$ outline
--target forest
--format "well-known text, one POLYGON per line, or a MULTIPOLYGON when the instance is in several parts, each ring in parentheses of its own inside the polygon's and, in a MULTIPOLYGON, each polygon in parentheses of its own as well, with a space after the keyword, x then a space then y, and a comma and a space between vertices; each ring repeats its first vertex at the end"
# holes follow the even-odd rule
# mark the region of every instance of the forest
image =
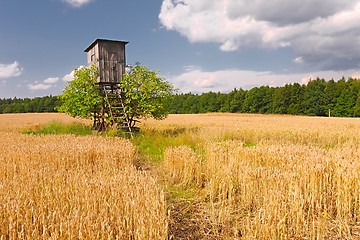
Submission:
POLYGON ((168 106, 171 113, 195 113, 218 112, 277 114, 306 115, 311 116, 328 116, 330 111, 330 116, 343 117, 360 117, 360 79, 344 78, 337 81, 331 80, 327 81, 318 78, 306 84, 301 85, 297 83, 290 84, 280 87, 272 87, 266 86, 256 87, 249 90, 235 89, 226 94, 218 92, 219 93, 212 92, 204 93, 199 95, 190 93, 184 94, 178 94, 168 101, 168 106))
POLYGON ((0 113, 20 113, 41 112, 56 112, 55 107, 60 105, 61 103, 58 98, 57 96, 43 96, 45 97, 27 98, 6 98, 0 99, 0 113))
MULTIPOLYGON (((297 83, 287 84, 281 87, 271 87, 267 86, 255 87, 248 90, 240 89, 233 89, 230 93, 210 92, 200 94, 186 93, 176 94, 165 100, 170 113, 175 114, 196 113, 219 112, 246 113, 279 114, 304 115, 313 116, 327 116, 329 115, 337 117, 360 117, 360 79, 344 78, 337 81, 333 80, 326 81, 319 78, 302 85, 297 83)), ((0 99, 0 113, 52 112, 56 112, 56 107, 60 105, 61 103, 57 96, 44 96, 46 97, 28 98, 23 99, 19 98, 0 99)))

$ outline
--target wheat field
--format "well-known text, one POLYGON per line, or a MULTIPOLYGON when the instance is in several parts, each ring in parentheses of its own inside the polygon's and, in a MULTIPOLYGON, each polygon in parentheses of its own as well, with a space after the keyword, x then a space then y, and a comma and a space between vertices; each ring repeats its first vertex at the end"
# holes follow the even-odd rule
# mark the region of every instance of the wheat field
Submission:
POLYGON ((158 186, 156 179, 145 172, 137 171, 133 165, 136 152, 130 141, 117 138, 108 138, 96 136, 78 137, 71 135, 52 135, 40 136, 19 134, 16 130, 26 127, 35 127, 44 122, 56 119, 61 121, 74 121, 65 115, 44 114, 26 115, 0 115, 0 119, 2 123, 10 122, 6 129, 2 125, 0 143, 0 239, 165 239, 167 235, 167 222, 166 207, 163 190, 158 186))
POLYGON ((87 124, 91 124, 91 120, 77 119, 69 117, 65 114, 53 113, 28 113, 24 114, 1 114, 0 117, 1 122, 0 127, 0 132, 16 132, 18 133, 25 130, 32 129, 37 129, 46 123, 53 121, 59 121, 65 123, 70 123, 74 122, 87 124))
POLYGON ((195 192, 193 196, 185 201, 192 201, 198 210, 192 212, 191 218, 196 222, 198 235, 205 239, 360 239, 360 119, 303 117, 299 116, 278 116, 231 114, 206 114, 204 115, 183 115, 173 116, 157 126, 151 120, 143 124, 145 128, 157 128, 161 131, 171 128, 186 127, 190 129, 185 134, 196 145, 170 147, 166 149, 162 170, 163 174, 171 184, 195 192))
POLYGON ((11 115, 0 115, 0 152, 0 239, 360 239, 360 119, 269 115, 223 114, 171 115, 164 121, 146 120, 141 123, 141 129, 153 143, 157 135, 166 147, 161 161, 151 165, 147 170, 139 170, 133 166, 139 153, 132 142, 117 137, 58 135, 37 136, 19 134, 23 129, 38 128, 43 124, 54 119, 66 122, 78 121, 61 114, 17 114, 11 115))

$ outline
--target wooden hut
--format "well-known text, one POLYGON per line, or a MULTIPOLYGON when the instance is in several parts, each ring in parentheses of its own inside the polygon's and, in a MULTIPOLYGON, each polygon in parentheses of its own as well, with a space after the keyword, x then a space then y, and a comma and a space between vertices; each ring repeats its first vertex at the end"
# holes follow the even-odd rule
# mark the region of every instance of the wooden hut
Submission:
POLYGON ((108 126, 119 128, 130 134, 132 138, 133 127, 124 109, 125 108, 124 101, 125 97, 119 83, 120 83, 125 72, 126 61, 125 50, 125 45, 129 42, 104 39, 97 39, 85 49, 88 65, 96 64, 99 75, 97 80, 99 89, 103 97, 102 100, 101 105, 94 113, 94 128, 100 131, 105 131, 108 126))
POLYGON ((125 71, 126 62, 125 45, 129 42, 123 41, 103 39, 96 39, 91 45, 84 50, 87 54, 87 61, 89 65, 93 64, 95 62, 99 72, 98 83, 101 84, 116 84, 120 82, 125 71))

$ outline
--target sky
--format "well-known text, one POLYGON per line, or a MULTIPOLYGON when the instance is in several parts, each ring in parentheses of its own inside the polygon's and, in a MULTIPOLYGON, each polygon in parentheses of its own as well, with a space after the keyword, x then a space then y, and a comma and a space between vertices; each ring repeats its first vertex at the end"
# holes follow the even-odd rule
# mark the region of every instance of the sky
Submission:
POLYGON ((292 83, 306 84, 309 80, 319 77, 327 80, 354 77, 360 77, 360 0, 305 0, 299 1, 283 0, 128 0, 0 0, 0 98, 22 98, 61 94, 64 88, 72 79, 74 69, 87 65, 85 50, 96 38, 127 41, 126 50, 126 64, 133 64, 137 62, 157 72, 177 88, 179 93, 228 92, 236 88, 248 89, 264 85, 274 87, 292 83))

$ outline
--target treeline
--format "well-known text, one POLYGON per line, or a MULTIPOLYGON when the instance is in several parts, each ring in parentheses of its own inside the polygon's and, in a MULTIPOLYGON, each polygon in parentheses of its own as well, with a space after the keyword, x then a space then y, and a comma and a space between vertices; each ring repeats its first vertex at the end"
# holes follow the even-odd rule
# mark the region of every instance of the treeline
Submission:
POLYGON ((56 112, 55 107, 59 105, 60 105, 60 101, 59 101, 57 96, 44 96, 46 97, 26 98, 23 99, 19 98, 6 98, 0 99, 0 113, 21 113, 42 112, 56 112))
MULTIPOLYGON (((307 85, 301 85, 297 83, 287 84, 282 87, 272 87, 266 86, 256 87, 249 90, 235 89, 229 93, 211 92, 199 94, 185 93, 187 94, 177 94, 166 100, 166 104, 170 113, 176 114, 193 113, 221 112, 244 113, 281 114, 303 115, 314 116, 328 116, 330 110, 331 116, 342 117, 360 117, 360 79, 343 78, 337 81, 332 80, 328 81, 321 79, 312 80, 307 85)), ((19 98, 0 99, 0 113, 17 113, 40 112, 56 112, 56 107, 61 104, 57 96, 44 96, 46 97, 28 98, 23 99, 19 98)))
POLYGON ((210 92, 199 95, 190 93, 186 94, 177 94, 170 99, 167 104, 171 113, 195 113, 218 112, 278 114, 306 115, 313 116, 328 116, 330 110, 331 116, 344 117, 360 117, 360 80, 349 78, 347 79, 343 78, 337 81, 332 80, 328 81, 319 78, 311 81, 306 85, 301 85, 297 83, 291 84, 287 84, 282 87, 272 87, 266 86, 256 87, 249 90, 235 89, 227 94, 221 93, 210 92))

